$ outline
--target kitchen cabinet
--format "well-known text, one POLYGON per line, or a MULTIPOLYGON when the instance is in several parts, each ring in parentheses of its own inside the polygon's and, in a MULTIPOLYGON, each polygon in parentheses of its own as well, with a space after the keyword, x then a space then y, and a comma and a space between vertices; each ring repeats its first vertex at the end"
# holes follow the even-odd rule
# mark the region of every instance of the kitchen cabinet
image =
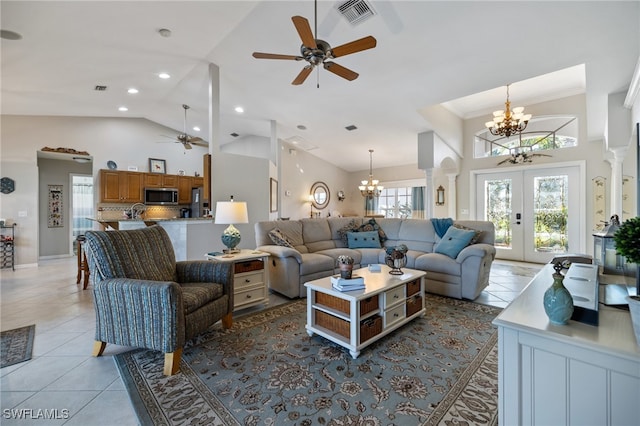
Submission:
POLYGON ((192 196, 191 192, 193 185, 193 177, 187 176, 178 176, 178 204, 190 204, 192 196))
POLYGON ((163 174, 153 173, 144 173, 144 188, 178 188, 178 176, 176 175, 163 174))
POLYGON ((204 185, 204 178, 201 176, 197 176, 199 177, 193 177, 192 180, 192 187, 194 188, 199 187, 203 187, 204 185))
POLYGON ((100 180, 101 202, 126 203, 134 203, 143 201, 142 189, 144 182, 144 174, 137 172, 105 170, 100 170, 100 180))

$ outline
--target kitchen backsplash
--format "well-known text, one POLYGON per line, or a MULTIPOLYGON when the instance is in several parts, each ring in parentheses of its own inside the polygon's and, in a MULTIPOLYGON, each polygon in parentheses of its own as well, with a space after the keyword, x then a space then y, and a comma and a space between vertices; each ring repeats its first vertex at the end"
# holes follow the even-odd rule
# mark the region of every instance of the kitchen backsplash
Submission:
MULTIPOLYGON (((96 220, 118 220, 127 218, 124 212, 129 212, 132 205, 114 204, 102 203, 97 205, 96 220)), ((168 219, 180 217, 180 206, 146 206, 145 213, 142 217, 144 219, 168 219)))

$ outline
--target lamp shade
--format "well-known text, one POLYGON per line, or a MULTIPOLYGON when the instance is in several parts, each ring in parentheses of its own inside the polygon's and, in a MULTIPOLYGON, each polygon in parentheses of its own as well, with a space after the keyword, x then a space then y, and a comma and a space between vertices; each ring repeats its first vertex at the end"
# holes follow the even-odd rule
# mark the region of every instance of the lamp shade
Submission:
POLYGON ((223 202, 219 201, 216 203, 215 220, 215 224, 231 224, 248 223, 248 214, 246 202, 229 201, 223 202))

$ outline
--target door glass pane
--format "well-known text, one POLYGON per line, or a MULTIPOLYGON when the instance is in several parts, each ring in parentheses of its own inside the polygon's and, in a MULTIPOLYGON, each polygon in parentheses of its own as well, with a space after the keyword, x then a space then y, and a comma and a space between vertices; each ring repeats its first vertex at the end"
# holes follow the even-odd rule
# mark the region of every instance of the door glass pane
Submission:
POLYGON ((512 244, 511 214, 512 210, 512 179, 498 179, 496 180, 489 180, 485 181, 485 204, 486 208, 485 215, 485 220, 493 222, 495 229, 495 246, 507 249, 512 249, 512 244))
POLYGON ((88 230, 92 230, 92 221, 88 219, 94 216, 93 211, 93 176, 73 176, 72 204, 73 208, 72 212, 73 222, 72 235, 74 239, 79 235, 83 234, 88 230))
POLYGON ((552 176, 538 177, 534 178, 534 230, 535 234, 534 243, 534 251, 539 252, 566 253, 568 251, 567 214, 568 182, 568 176, 552 176))

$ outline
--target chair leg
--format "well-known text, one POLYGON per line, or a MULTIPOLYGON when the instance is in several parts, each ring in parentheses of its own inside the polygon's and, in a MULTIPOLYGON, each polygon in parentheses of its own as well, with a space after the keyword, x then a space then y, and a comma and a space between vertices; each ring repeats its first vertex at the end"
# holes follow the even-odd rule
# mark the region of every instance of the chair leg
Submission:
POLYGON ((93 349, 92 356, 98 357, 99 356, 103 353, 107 343, 105 342, 99 341, 95 341, 94 344, 93 349))
POLYGON ((222 323, 224 328, 227 329, 231 328, 233 323, 233 314, 231 313, 228 314, 222 317, 222 323))
POLYGON ((163 373, 167 376, 171 376, 179 371, 180 361, 181 360, 182 348, 177 348, 174 352, 170 353, 165 353, 164 369, 163 373))

